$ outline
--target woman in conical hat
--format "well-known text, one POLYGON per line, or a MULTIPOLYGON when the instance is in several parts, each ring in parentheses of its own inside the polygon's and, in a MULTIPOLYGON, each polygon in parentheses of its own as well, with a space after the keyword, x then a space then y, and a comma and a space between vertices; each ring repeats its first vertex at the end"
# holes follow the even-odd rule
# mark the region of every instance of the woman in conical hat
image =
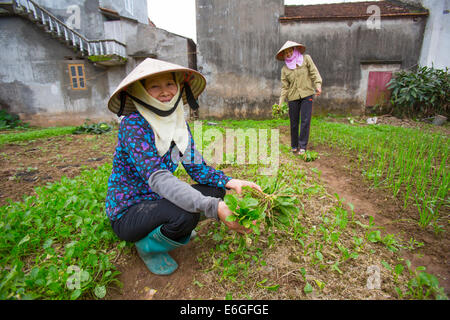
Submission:
POLYGON ((288 102, 290 123, 291 143, 292 153, 301 155, 306 152, 309 136, 312 111, 313 95, 319 96, 321 93, 322 79, 310 55, 304 54, 306 47, 299 43, 291 41, 287 41, 278 52, 276 55, 276 59, 284 62, 281 72, 281 93, 279 102, 280 106, 283 102, 288 102), (299 133, 299 119, 301 115, 300 136, 299 133))
POLYGON ((112 173, 108 181, 108 189, 106 201, 106 212, 111 222, 112 228, 119 238, 126 241, 135 242, 138 253, 150 271, 156 274, 167 275, 175 271, 178 265, 169 255, 169 251, 188 243, 202 212, 207 217, 223 222, 231 229, 242 233, 251 232, 237 223, 225 220, 232 213, 224 202, 225 188, 230 188, 241 194, 242 187, 248 186, 260 191, 260 187, 252 182, 234 179, 207 165, 195 147, 189 127, 184 118, 184 104, 188 103, 191 108, 199 108, 196 100, 206 86, 205 78, 197 71, 163 61, 148 58, 135 68, 119 85, 110 98, 108 105, 109 110, 120 116, 124 116, 120 123, 117 145, 114 156, 112 173), (180 161, 188 173, 198 184, 192 186, 180 180, 173 175, 180 161))

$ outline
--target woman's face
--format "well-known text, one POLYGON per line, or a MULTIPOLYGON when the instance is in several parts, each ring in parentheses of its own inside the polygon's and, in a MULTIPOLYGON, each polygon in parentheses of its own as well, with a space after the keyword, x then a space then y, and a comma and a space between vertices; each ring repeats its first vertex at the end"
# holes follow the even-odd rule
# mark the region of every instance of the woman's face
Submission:
POLYGON ((150 95, 161 102, 166 103, 171 101, 176 94, 178 90, 177 84, 173 79, 172 74, 167 73, 148 79, 146 79, 145 84, 145 88, 150 95))
POLYGON ((284 50, 284 59, 289 58, 292 56, 294 50, 291 46, 291 48, 288 48, 284 50))

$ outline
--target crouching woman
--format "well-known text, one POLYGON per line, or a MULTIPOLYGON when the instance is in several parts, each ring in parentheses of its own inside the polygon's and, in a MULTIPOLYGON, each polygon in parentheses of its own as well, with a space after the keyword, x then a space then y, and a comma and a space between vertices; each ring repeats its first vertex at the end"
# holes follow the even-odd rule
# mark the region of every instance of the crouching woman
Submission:
POLYGON ((242 187, 248 186, 261 192, 260 187, 252 182, 232 178, 207 165, 197 150, 189 127, 184 118, 185 102, 195 109, 199 108, 196 100, 206 86, 206 80, 201 74, 194 70, 159 60, 148 58, 136 67, 119 85, 109 99, 108 109, 119 116, 125 115, 120 123, 117 146, 114 155, 112 172, 109 178, 106 202, 106 212, 115 233, 120 239, 134 243, 141 258, 152 273, 162 275, 172 274, 179 266, 167 252, 187 244, 202 214, 209 218, 221 221, 231 229, 241 233, 251 232, 235 222, 225 220, 232 213, 223 201, 226 188, 235 190, 238 194, 242 192, 242 187), (190 185, 178 179, 173 174, 181 162, 186 171, 198 184, 190 185))

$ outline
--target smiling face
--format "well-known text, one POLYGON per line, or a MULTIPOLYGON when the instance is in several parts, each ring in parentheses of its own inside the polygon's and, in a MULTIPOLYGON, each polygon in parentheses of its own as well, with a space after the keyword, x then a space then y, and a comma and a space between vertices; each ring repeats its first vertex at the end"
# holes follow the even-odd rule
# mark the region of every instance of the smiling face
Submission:
POLYGON ((166 73, 161 75, 153 77, 149 79, 146 79, 145 84, 145 88, 150 95, 161 102, 165 103, 170 102, 177 92, 178 88, 176 83, 170 73, 166 73))
POLYGON ((288 48, 283 51, 284 59, 289 58, 291 57, 294 51, 294 48, 292 47, 290 48, 288 48))

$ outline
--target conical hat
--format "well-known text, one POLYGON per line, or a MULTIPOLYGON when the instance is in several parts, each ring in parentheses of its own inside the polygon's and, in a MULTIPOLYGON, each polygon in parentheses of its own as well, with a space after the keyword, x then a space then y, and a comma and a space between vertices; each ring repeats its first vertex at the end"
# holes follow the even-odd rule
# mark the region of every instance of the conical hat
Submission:
MULTIPOLYGON (((202 93, 206 85, 206 79, 198 71, 178 65, 160 60, 149 58, 147 58, 126 76, 112 94, 108 102, 108 109, 116 115, 120 109, 121 102, 120 99, 120 92, 127 89, 131 84, 142 79, 148 78, 150 76, 159 75, 165 73, 175 73, 177 79, 180 85, 187 80, 190 86, 195 100, 202 93)), ((132 100, 127 98, 125 104, 122 114, 127 115, 137 110, 132 100)), ((185 89, 183 92, 183 101, 185 105, 187 103, 186 92, 185 89)))
POLYGON ((287 41, 278 52, 276 55, 276 59, 282 61, 284 61, 283 52, 286 49, 293 47, 298 47, 299 50, 302 55, 305 52, 306 48, 304 45, 291 41, 287 41))

